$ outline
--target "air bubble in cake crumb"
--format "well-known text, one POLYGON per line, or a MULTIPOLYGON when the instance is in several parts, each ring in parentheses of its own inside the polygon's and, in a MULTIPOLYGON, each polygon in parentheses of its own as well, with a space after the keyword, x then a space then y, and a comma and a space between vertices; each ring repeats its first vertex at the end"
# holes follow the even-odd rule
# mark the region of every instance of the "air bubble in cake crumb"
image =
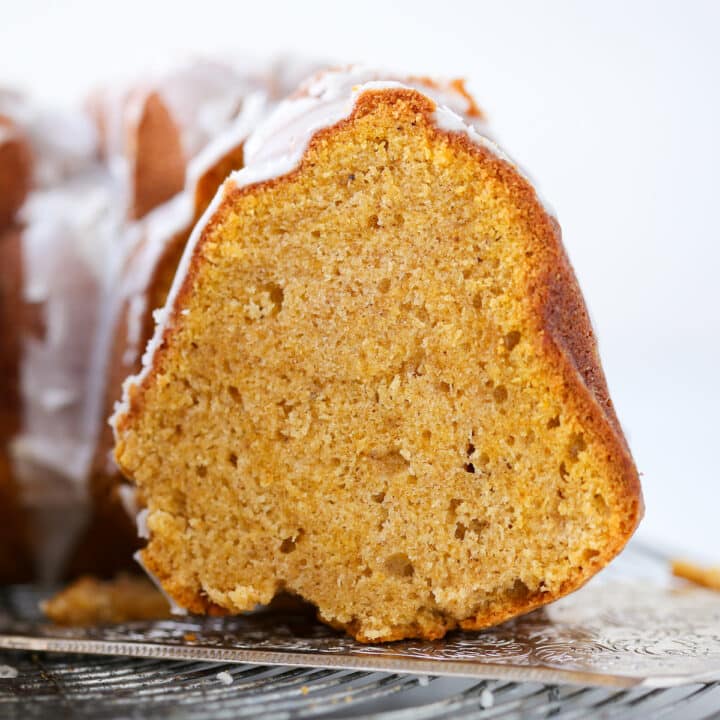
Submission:
POLYGON ((226 671, 221 672, 217 673, 216 678, 224 685, 231 685, 234 681, 232 675, 226 671))
POLYGON ((489 689, 485 688, 481 693, 480 698, 480 704, 483 709, 491 708, 494 704, 494 697, 493 692, 489 689))
POLYGON ((0 679, 12 679, 16 678, 19 674, 17 669, 8 665, 0 665, 0 679))

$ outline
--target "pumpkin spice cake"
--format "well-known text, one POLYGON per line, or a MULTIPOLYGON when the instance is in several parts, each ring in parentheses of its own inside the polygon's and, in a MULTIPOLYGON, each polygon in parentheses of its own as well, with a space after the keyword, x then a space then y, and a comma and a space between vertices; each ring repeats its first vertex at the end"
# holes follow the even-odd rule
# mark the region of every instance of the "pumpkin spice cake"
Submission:
POLYGON ((114 420, 117 461, 148 505, 141 517, 148 541, 140 560, 177 604, 193 612, 239 613, 270 602, 278 593, 291 592, 316 605, 322 619, 364 641, 439 637, 452 628, 480 629, 554 600, 582 585, 623 548, 643 513, 638 476, 608 394, 585 305, 560 239, 560 228, 527 179, 499 149, 449 107, 443 87, 417 78, 403 83, 352 69, 320 75, 278 108, 245 144, 245 167, 227 180, 190 237, 140 374, 128 380, 114 420))

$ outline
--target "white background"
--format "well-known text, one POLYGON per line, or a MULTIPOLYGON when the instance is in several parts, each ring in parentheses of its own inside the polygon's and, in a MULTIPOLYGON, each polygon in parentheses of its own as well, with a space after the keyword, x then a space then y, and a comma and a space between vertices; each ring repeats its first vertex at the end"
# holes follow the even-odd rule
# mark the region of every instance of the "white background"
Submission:
POLYGON ((594 319, 611 390, 644 481, 647 511, 640 535, 660 545, 720 561, 720 475, 717 457, 720 446, 720 292, 719 171, 720 165, 720 2, 479 2, 363 0, 359 2, 168 2, 55 2, 0 0, 0 82, 27 89, 51 101, 68 102, 102 79, 132 75, 188 54, 237 51, 253 54, 298 53, 339 62, 358 61, 420 73, 466 75, 503 145, 532 175, 559 215, 566 243, 594 319))

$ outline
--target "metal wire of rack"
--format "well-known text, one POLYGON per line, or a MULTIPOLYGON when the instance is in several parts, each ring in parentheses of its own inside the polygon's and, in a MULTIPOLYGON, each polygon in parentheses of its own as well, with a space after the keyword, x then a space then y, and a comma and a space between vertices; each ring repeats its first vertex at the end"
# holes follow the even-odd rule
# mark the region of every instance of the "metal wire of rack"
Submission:
POLYGON ((346 718, 371 717, 386 720, 465 718, 627 718, 677 718, 685 720, 720 717, 720 683, 684 686, 667 690, 637 689, 626 691, 568 686, 407 676, 394 674, 295 668, 291 669, 194 662, 183 662, 78 656, 51 656, 14 652, 3 658, 19 672, 17 678, 0 680, 0 716, 9 720, 29 718, 179 718, 190 720, 259 717, 275 720, 294 718, 346 718))

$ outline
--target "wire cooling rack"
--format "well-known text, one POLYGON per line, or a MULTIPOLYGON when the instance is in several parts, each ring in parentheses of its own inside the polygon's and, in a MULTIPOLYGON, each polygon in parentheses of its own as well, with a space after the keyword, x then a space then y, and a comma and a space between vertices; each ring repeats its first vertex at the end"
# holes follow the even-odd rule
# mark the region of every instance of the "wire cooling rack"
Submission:
MULTIPOLYGON (((245 664, 0 650, 0 718, 153 718, 191 719, 259 717, 272 719, 373 717, 386 719, 429 718, 677 718, 683 720, 720 717, 720 682, 684 684, 668 689, 639 686, 627 688, 604 688, 544 682, 527 682, 324 668, 288 667, 245 664)), ((35 587, 6 588, 0 595, 0 612, 17 618, 20 626, 37 618, 37 602, 41 594, 35 587)), ((664 564, 644 548, 635 544, 608 574, 650 577, 662 571, 664 564)), ((673 639, 673 648, 683 648, 682 639, 673 639)), ((694 647, 692 652, 702 654, 703 648, 694 647)), ((646 652, 657 652, 655 647, 645 647, 646 652)))

